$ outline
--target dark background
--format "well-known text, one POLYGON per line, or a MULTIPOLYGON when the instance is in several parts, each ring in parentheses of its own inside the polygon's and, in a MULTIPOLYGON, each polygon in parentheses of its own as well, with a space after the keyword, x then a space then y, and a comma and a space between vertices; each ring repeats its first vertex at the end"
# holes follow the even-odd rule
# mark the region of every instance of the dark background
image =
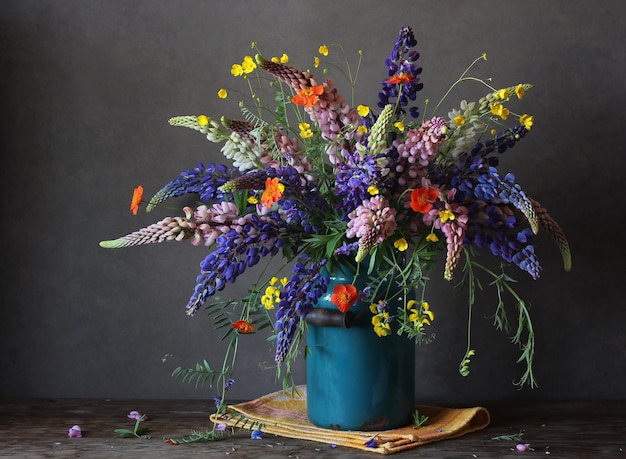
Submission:
MULTIPOLYGON (((517 391, 510 382, 521 374, 517 349, 490 325, 494 298, 481 297, 475 312, 473 347, 477 350, 467 379, 456 371, 465 350, 466 306, 436 269, 431 305, 436 311, 436 342, 418 349, 416 393, 421 401, 508 399, 617 399, 626 397, 626 314, 624 306, 624 216, 623 189, 625 166, 624 1, 399 1, 395 0, 293 1, 16 0, 3 2, 0 11, 0 116, 2 207, 1 243, 0 396, 127 398, 211 398, 212 389, 195 389, 169 377, 177 365, 191 366, 205 358, 219 367, 224 346, 207 316, 186 317, 184 309, 206 250, 183 242, 110 251, 99 248, 98 241, 118 237, 178 211, 162 209, 135 217, 127 210, 132 190, 140 182, 150 196, 181 171, 197 163, 223 161, 218 147, 191 130, 169 127, 166 120, 177 114, 238 115, 236 94, 220 101, 216 90, 236 84, 229 67, 251 51, 254 40, 267 57, 287 53, 293 66, 308 67, 320 44, 341 43, 351 59, 360 48, 365 52, 356 102, 374 105, 387 58, 400 26, 412 25, 418 40, 425 87, 418 97, 437 100, 465 67, 484 51, 489 59, 474 72, 498 87, 527 81, 536 85, 524 98, 522 110, 535 115, 535 126, 523 142, 503 157, 502 170, 514 172, 519 183, 551 212, 567 233, 573 254, 573 271, 564 274, 558 251, 545 234, 536 245, 545 270, 538 283, 517 272, 519 292, 531 303, 537 344, 535 368, 539 389, 517 391)), ((233 397, 255 397, 277 389, 271 364, 274 350, 261 334, 242 342, 233 397)), ((486 91, 470 84, 450 99, 441 114, 458 105, 460 97, 474 98, 486 91)), ((348 86, 335 74, 338 87, 347 95, 348 86)), ((239 294, 245 282, 223 294, 239 294)), ((303 372, 301 359, 296 372, 301 383, 303 372)))

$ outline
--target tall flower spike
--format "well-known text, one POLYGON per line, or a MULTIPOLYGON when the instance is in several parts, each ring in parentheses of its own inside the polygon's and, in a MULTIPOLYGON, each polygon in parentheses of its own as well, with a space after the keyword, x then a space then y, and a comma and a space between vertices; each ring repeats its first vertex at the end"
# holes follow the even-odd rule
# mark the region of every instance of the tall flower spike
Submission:
POLYGON ((215 143, 220 142, 228 138, 228 135, 220 130, 219 123, 204 115, 196 116, 186 115, 184 116, 180 116, 174 117, 169 120, 169 125, 184 127, 196 130, 206 135, 208 140, 215 143))
POLYGON ((115 240, 101 241, 100 246, 104 248, 122 248, 152 243, 159 243, 173 240, 180 241, 194 237, 197 232, 197 225, 193 222, 186 218, 178 217, 166 217, 166 218, 145 228, 139 230, 115 240))
POLYGON ((299 70, 295 68, 278 62, 274 62, 267 60, 261 55, 257 53, 256 57, 256 61, 261 68, 287 84, 291 87, 299 91, 304 90, 302 89, 313 87, 318 85, 316 78, 308 72, 299 70))
POLYGON ((390 103, 384 107, 375 123, 372 127, 368 142, 370 154, 375 155, 384 151, 387 147, 387 135, 393 119, 394 112, 394 108, 390 103))
POLYGON ((571 255, 569 245, 565 235, 563 231, 555 220, 551 218, 546 209, 542 207, 538 201, 531 199, 532 205, 537 216, 538 221, 541 228, 547 231, 556 242, 561 252, 565 271, 571 271, 571 255))

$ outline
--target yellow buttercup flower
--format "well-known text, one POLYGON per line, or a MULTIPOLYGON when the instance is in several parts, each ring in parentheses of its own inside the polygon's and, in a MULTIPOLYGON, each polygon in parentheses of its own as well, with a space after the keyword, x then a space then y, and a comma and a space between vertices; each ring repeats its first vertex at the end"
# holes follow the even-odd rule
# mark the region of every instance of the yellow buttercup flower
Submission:
POLYGON ((303 139, 307 139, 313 137, 313 133, 311 129, 310 130, 310 125, 309 123, 301 122, 303 123, 299 123, 300 135, 303 139))
POLYGON ((231 74, 236 77, 243 75, 243 69, 242 65, 238 64, 233 64, 231 68, 231 74))
POLYGON ((370 186, 369 186, 367 190, 370 195, 373 196, 377 195, 381 192, 380 191, 377 186, 372 185, 370 186))
POLYGON ((362 126, 357 127, 357 132, 361 134, 365 134, 368 130, 366 126, 360 125, 362 126))
POLYGON ((445 209, 439 212, 439 216, 442 223, 444 223, 450 220, 450 221, 455 219, 455 216, 453 212, 449 210, 445 209))
POLYGON ((281 57, 272 57, 271 60, 272 62, 277 63, 288 63, 289 59, 288 55, 284 53, 283 53, 281 57))
POLYGON ((254 205, 258 204, 258 198, 254 196, 249 196, 247 200, 248 203, 254 205))
POLYGON ((504 107, 501 103, 497 102, 498 103, 495 103, 490 106, 491 112, 493 114, 499 116, 504 120, 508 119, 509 113, 510 113, 508 109, 504 107))
POLYGON ((394 242, 394 247, 400 251, 402 252, 407 250, 408 248, 408 243, 405 238, 400 238, 395 241, 394 242))
POLYGON ((318 50, 319 54, 324 56, 328 56, 329 52, 329 50, 327 46, 325 45, 321 45, 318 50))
POLYGON ((439 239, 436 234, 432 233, 431 233, 426 236, 426 241, 435 243, 439 241, 439 239))
POLYGON ((525 90, 522 84, 518 84, 515 88, 515 92, 518 99, 520 99, 524 96, 525 92, 525 90))
POLYGON ((245 56, 241 66, 244 73, 248 74, 252 72, 256 69, 257 66, 255 61, 254 60, 251 56, 245 56))
POLYGON ((205 126, 209 124, 209 119, 207 116, 203 115, 199 115, 197 118, 197 123, 201 126, 205 126))
POLYGON ((465 117, 461 115, 458 115, 454 117, 453 121, 456 126, 461 126, 465 124, 465 117))
POLYGON ((370 112, 370 108, 368 106, 364 105, 358 105, 357 108, 357 112, 359 116, 364 117, 368 116, 370 112))
POLYGON ((532 127, 534 122, 534 117, 527 114, 523 114, 525 115, 520 116, 520 122, 527 130, 531 130, 532 127))
POLYGON ((219 90, 217 94, 219 98, 223 99, 227 98, 228 95, 227 90, 222 88, 222 89, 219 90))
POLYGON ((403 132, 405 128, 405 126, 403 122, 401 121, 397 121, 399 122, 394 123, 394 125, 399 131, 403 132))
POLYGON ((320 61, 319 57, 315 56, 314 59, 314 67, 317 68, 319 67, 320 61))
POLYGON ((500 89, 497 93, 497 97, 501 99, 506 99, 509 97, 509 93, 507 88, 502 88, 504 89, 500 89))

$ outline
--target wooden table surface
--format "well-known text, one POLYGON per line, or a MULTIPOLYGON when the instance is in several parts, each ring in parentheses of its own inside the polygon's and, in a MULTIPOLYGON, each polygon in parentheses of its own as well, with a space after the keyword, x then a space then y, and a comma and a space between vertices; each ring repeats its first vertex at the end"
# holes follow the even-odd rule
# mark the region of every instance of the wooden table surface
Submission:
MULTIPOLYGON (((326 444, 292 439, 265 434, 262 440, 252 440, 248 431, 239 431, 227 440, 175 446, 165 443, 164 438, 179 438, 190 434, 192 429, 205 430, 209 425, 208 416, 212 411, 212 401, 150 400, 98 400, 0 399, 0 457, 35 458, 106 458, 110 457, 185 458, 203 457, 238 458, 375 458, 383 455, 341 447, 333 448, 326 444), (149 428, 149 438, 114 438, 114 429, 131 428, 135 424, 126 417, 131 410, 137 410, 150 416, 144 425, 149 428), (81 425, 83 438, 68 438, 67 430, 76 424, 81 425)), ((394 455, 394 457, 465 458, 545 456, 564 458, 579 458, 626 457, 626 401, 607 401, 603 402, 492 402, 483 404, 490 412, 492 420, 488 428, 459 438, 433 443, 394 455), (529 443, 534 451, 519 452, 514 449, 518 442, 492 439, 501 436, 521 433, 525 434, 521 443, 529 443)))

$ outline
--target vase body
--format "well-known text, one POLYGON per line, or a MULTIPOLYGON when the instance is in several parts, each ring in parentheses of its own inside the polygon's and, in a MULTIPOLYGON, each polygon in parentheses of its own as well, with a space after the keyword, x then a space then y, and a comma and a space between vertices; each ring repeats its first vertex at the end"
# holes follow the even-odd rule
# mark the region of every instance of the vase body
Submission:
MULTIPOLYGON (((372 314, 369 309, 371 302, 359 301, 351 307, 350 312, 355 315, 348 328, 332 324, 328 326, 309 324, 307 334, 308 353, 306 359, 307 389, 307 414, 310 421, 317 426, 338 430, 384 430, 410 425, 415 407, 414 397, 415 375, 415 345, 413 341, 396 334, 396 330, 392 325, 392 334, 384 337, 376 336, 371 322, 372 314)), ((331 295, 336 284, 353 284, 360 293, 367 285, 367 279, 358 277, 354 283, 354 269, 346 264, 333 270, 327 292, 318 302, 317 308, 338 312, 337 308, 331 301, 331 295)), ((395 311, 395 304, 390 304, 390 312, 395 311)), ((401 294, 397 301, 404 303, 401 294)))

